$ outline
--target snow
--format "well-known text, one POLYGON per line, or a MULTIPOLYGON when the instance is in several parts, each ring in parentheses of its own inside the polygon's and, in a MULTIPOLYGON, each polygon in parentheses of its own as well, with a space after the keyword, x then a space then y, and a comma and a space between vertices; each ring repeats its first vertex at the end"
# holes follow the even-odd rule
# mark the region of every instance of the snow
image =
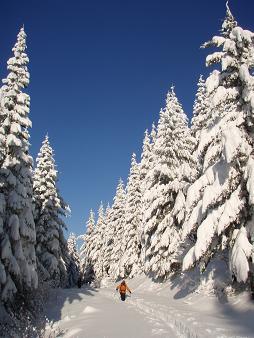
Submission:
POLYGON ((165 108, 160 111, 160 116, 154 146, 152 149, 154 161, 153 165, 147 176, 147 184, 143 199, 145 205, 142 209, 143 214, 142 221, 143 225, 142 240, 143 250, 142 255, 145 262, 145 272, 152 274, 154 278, 165 278, 170 272, 170 263, 174 259, 176 248, 179 243, 179 231, 184 218, 184 204, 185 198, 183 194, 190 182, 193 180, 196 173, 194 156, 192 155, 195 143, 188 126, 188 119, 174 91, 173 86, 167 95, 165 108))
POLYGON ((224 44, 223 49, 225 51, 230 52, 234 55, 237 55, 236 45, 235 42, 229 39, 226 39, 224 44))
POLYGON ((217 233, 220 235, 229 225, 232 222, 236 219, 242 209, 243 209, 244 205, 243 201, 239 198, 240 192, 240 185, 231 195, 229 199, 227 200, 226 201, 224 205, 224 209, 219 219, 217 227, 217 233))
POLYGON ((249 157, 246 168, 245 177, 247 180, 247 185, 246 183, 248 194, 249 192, 249 205, 254 205, 254 161, 252 157, 249 157))
POLYGON ((22 145, 21 140, 14 135, 12 134, 11 134, 7 136, 7 138, 6 142, 8 146, 12 146, 21 147, 22 145))
MULTIPOLYGON (((207 56, 206 61, 206 65, 210 65, 214 63, 219 63, 217 62, 221 61, 222 57, 224 56, 224 52, 215 52, 212 54, 207 56)), ((210 92, 210 88, 211 88, 213 87, 208 87, 208 92, 210 92)), ((215 86, 215 81, 214 84, 215 86)))
POLYGON ((227 161, 227 163, 230 163, 237 154, 239 153, 239 149, 242 144, 243 141, 241 136, 241 132, 238 127, 228 125, 223 132, 222 137, 223 138, 225 157, 227 161))
POLYGON ((251 43, 252 41, 253 36, 254 38, 254 33, 251 32, 247 30, 245 30, 240 27, 235 27, 232 31, 230 35, 230 38, 233 40, 237 40, 235 41, 242 42, 244 39, 247 42, 251 43))
POLYGON ((1 258, 4 259, 10 259, 12 256, 12 252, 10 242, 8 238, 9 237, 5 237, 1 244, 1 258))
POLYGON ((11 124, 10 132, 13 134, 16 134, 21 133, 21 127, 17 122, 16 124, 15 122, 11 124))
POLYGON ((121 257, 120 270, 120 277, 133 277, 138 271, 142 271, 142 266, 140 258, 140 247, 141 245, 140 240, 141 218, 141 194, 140 171, 140 165, 137 163, 135 154, 132 154, 131 166, 126 189, 126 197, 125 216, 126 222, 122 239, 122 252, 125 254, 121 257))
POLYGON ((226 71, 229 67, 237 67, 237 61, 232 57, 228 55, 226 55, 226 57, 225 55, 221 61, 221 65, 222 71, 226 71))
MULTIPOLYGON (((91 288, 52 291, 52 306, 47 310, 53 319, 58 322, 65 337, 87 337, 107 335, 103 330, 110 332, 108 336, 211 337, 227 337, 237 334, 249 334, 251 326, 245 312, 243 330, 223 318, 221 326, 217 328, 218 312, 228 313, 234 310, 238 314, 231 317, 236 321, 241 317, 230 302, 207 309, 207 298, 202 298, 201 293, 212 290, 225 300, 226 295, 222 292, 233 280, 222 281, 221 276, 221 266, 228 276, 232 273, 243 288, 253 288, 252 281, 254 250, 254 175, 253 142, 254 80, 253 76, 254 58, 254 34, 238 26, 227 5, 227 15, 222 25, 221 36, 216 36, 203 47, 216 46, 221 48, 206 58, 207 66, 218 62, 222 69, 213 71, 205 82, 200 76, 193 112, 192 127, 188 127, 188 118, 175 94, 173 85, 167 96, 165 109, 161 109, 157 128, 154 124, 150 135, 146 130, 140 164, 133 153, 127 187, 120 179, 112 207, 105 212, 101 203, 96 222, 91 211, 82 248, 82 274, 80 274, 80 260, 76 248, 76 237, 71 235, 67 245, 63 231, 66 227, 61 217, 67 215, 68 207, 59 194, 57 187, 57 172, 52 149, 46 136, 37 159, 37 167, 32 178, 33 158, 29 155, 30 97, 21 90, 28 85, 30 77, 27 67, 29 60, 26 54, 26 35, 22 27, 13 50, 14 56, 7 61, 9 73, 0 92, 0 154, 1 162, 0 179, 2 191, 0 195, 0 231, 1 235, 0 252, 0 290, 2 299, 7 302, 17 290, 21 293, 27 288, 34 292, 40 278, 57 286, 75 286, 78 281, 98 281, 105 276, 130 278, 140 275, 143 271, 159 283, 154 284, 148 279, 136 278, 129 283, 135 294, 124 303, 113 297, 114 284, 110 284, 99 290, 91 288), (213 265, 215 257, 220 261, 220 269, 213 265), (173 274, 179 274, 173 283, 168 282, 173 274), (124 324, 116 326, 119 317, 124 318, 124 324), (194 289, 199 295, 190 294, 194 289), (195 279, 189 277, 197 272, 195 279), (185 273, 180 274, 181 265, 185 273)), ((244 299, 242 295, 237 298, 238 304, 244 299)))
POLYGON ((4 286, 2 291, 1 298, 3 301, 7 301, 7 300, 12 298, 13 294, 17 292, 17 289, 14 283, 10 277, 9 275, 7 279, 7 280, 4 286))
POLYGON ((98 312, 100 312, 100 310, 91 306, 86 306, 84 310, 83 311, 84 314, 90 314, 98 312))
POLYGON ((128 297, 125 303, 120 301, 118 294, 114 293, 114 286, 111 285, 112 289, 104 289, 98 290, 89 288, 85 288, 81 290, 74 289, 58 291, 53 299, 55 305, 55 308, 48 312, 48 316, 49 320, 54 320, 60 315, 59 321, 55 322, 54 327, 59 327, 59 331, 63 333, 64 338, 69 337, 100 338, 104 337, 111 338, 128 338, 132 337, 147 338, 151 337, 152 332, 157 333, 155 337, 165 337, 165 334, 169 334, 173 338, 177 337, 169 326, 157 319, 153 319, 152 316, 144 316, 141 310, 135 308, 130 301, 131 298, 128 297))
POLYGON ((248 84, 249 83, 251 78, 250 75, 249 70, 246 64, 244 64, 240 66, 239 73, 239 77, 242 81, 243 82, 246 84, 248 84))
POLYGON ((207 78, 206 83, 206 88, 208 93, 210 93, 214 91, 219 85, 220 77, 220 72, 216 70, 214 70, 211 75, 207 78))
POLYGON ((176 198, 174 207, 172 211, 172 214, 177 216, 178 223, 181 223, 183 221, 184 217, 184 216, 185 198, 183 193, 182 190, 179 190, 179 191, 176 198))
POLYGON ((6 282, 6 274, 5 269, 2 263, 0 261, 0 284, 5 284, 6 282))
POLYGON ((217 208, 219 209, 214 209, 208 213, 208 214, 204 221, 202 222, 197 231, 197 240, 195 244, 195 259, 198 260, 206 253, 207 249, 211 243, 214 236, 219 219, 223 211, 223 207, 221 206, 217 208))
POLYGON ((225 43, 225 38, 220 36, 215 36, 212 38, 212 42, 215 44, 216 44, 217 47, 219 47, 225 43))
POLYGON ((246 229, 242 226, 240 230, 236 229, 235 228, 235 232, 234 236, 236 236, 235 242, 232 251, 231 262, 231 269, 232 271, 235 275, 238 281, 239 282, 244 281, 245 283, 248 277, 249 267, 248 258, 251 256, 253 248, 249 241, 248 241, 246 229))
MULTIPOLYGON (((254 305, 245 293, 240 296, 232 296, 218 293, 217 297, 212 294, 206 294, 202 292, 202 286, 197 288, 197 281, 190 276, 185 278, 177 277, 179 287, 174 283, 154 283, 146 277, 142 276, 126 282, 133 293, 127 297, 125 302, 121 301, 113 283, 109 281, 103 282, 103 286, 99 289, 86 286, 80 289, 63 289, 52 290, 47 306, 46 315, 51 323, 45 337, 81 338, 129 338, 133 337, 144 338, 160 337, 164 338, 168 337, 173 338, 179 337, 186 338, 233 338, 254 337, 254 328, 253 317, 254 305), (54 336, 52 332, 59 332, 54 336)), ((223 273, 223 265, 220 272, 223 273)))
POLYGON ((57 171, 55 168, 54 151, 50 145, 48 135, 46 135, 39 152, 38 156, 36 160, 37 166, 34 171, 33 180, 33 196, 34 216, 36 231, 36 241, 37 259, 39 263, 49 274, 54 281, 55 285, 67 285, 67 277, 66 268, 62 268, 62 266, 69 266, 70 260, 66 241, 63 235, 63 228, 66 228, 65 224, 62 219, 62 216, 67 216, 68 212, 68 208, 57 188, 57 171))

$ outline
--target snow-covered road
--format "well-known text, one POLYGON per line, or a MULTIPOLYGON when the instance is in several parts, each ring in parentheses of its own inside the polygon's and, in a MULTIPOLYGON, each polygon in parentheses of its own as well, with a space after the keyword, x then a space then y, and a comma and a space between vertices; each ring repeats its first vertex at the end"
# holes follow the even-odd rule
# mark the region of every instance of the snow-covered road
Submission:
POLYGON ((48 306, 47 314, 49 319, 55 322, 54 327, 58 332, 57 337, 72 338, 141 338, 157 337, 162 338, 169 337, 173 338, 178 337, 169 325, 162 320, 139 310, 135 305, 135 302, 131 300, 131 297, 127 297, 126 302, 123 302, 119 299, 118 294, 112 292, 108 289, 95 290, 87 288, 77 289, 57 290, 56 294, 52 296, 48 306))
POLYGON ((126 302, 121 302, 118 295, 114 290, 116 285, 109 281, 99 289, 84 287, 80 289, 57 289, 51 290, 46 312, 48 318, 53 324, 53 329, 47 331, 51 333, 45 337, 82 338, 150 338, 154 337, 163 338, 254 338, 254 303, 249 298, 248 294, 237 295, 222 299, 212 296, 195 293, 184 293, 182 289, 175 289, 169 283, 157 284, 144 277, 129 281, 129 286, 133 292, 131 297, 127 297, 126 302))

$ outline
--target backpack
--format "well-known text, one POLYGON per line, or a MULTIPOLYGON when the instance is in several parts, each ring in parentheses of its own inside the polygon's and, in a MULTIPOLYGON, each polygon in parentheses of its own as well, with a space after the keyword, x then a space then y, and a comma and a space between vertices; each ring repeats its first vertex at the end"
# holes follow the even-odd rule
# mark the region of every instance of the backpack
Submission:
POLYGON ((126 285, 125 284, 121 284, 120 287, 120 293, 125 293, 126 291, 126 285))

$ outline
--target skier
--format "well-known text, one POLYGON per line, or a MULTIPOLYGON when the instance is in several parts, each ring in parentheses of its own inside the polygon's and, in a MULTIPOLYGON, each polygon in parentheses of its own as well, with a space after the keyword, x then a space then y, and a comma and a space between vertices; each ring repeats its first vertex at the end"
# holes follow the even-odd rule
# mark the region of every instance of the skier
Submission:
POLYGON ((129 291, 130 295, 131 293, 131 292, 127 285, 125 281, 124 280, 116 287, 116 291, 119 290, 120 296, 122 301, 125 301, 126 295, 126 290, 129 291))

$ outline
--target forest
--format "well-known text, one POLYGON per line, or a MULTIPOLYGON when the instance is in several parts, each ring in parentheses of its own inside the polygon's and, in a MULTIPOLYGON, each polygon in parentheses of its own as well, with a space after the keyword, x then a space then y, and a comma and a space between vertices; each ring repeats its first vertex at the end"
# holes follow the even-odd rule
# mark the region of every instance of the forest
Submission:
POLYGON ((17 305, 25 311, 30 321, 43 303, 44 290, 48 288, 71 288, 80 283, 95 283, 99 285, 105 278, 117 281, 124 278, 131 279, 143 274, 155 282, 165 282, 192 271, 202 280, 202 275, 212 266, 212 288, 216 290, 215 270, 222 263, 226 272, 223 281, 223 292, 230 292, 247 290, 254 293, 253 261, 254 257, 254 81, 254 33, 240 27, 231 12, 227 3, 226 15, 219 34, 201 46, 206 49, 212 46, 212 53, 206 56, 206 66, 211 68, 211 72, 207 78, 201 75, 198 82, 192 117, 190 122, 176 94, 178 90, 172 86, 167 94, 164 108, 160 111, 158 121, 145 131, 141 159, 133 153, 127 183, 120 179, 112 203, 106 206, 101 204, 96 218, 92 209, 87 222, 85 234, 80 236, 70 235, 67 240, 64 235, 66 228, 64 218, 71 211, 57 187, 58 175, 54 158, 54 152, 46 135, 35 162, 30 154, 29 129, 33 126, 29 118, 30 97, 25 91, 29 84, 30 76, 28 69, 29 59, 26 52, 26 34, 23 26, 19 31, 16 42, 12 50, 13 55, 7 62, 7 75, 0 90, 0 292, 0 312, 7 319, 1 323, 3 329, 10 328, 8 318, 15 318, 11 325, 14 331, 19 325, 22 318, 17 312, 17 305), (83 241, 80 250, 77 245, 78 240, 83 241))

